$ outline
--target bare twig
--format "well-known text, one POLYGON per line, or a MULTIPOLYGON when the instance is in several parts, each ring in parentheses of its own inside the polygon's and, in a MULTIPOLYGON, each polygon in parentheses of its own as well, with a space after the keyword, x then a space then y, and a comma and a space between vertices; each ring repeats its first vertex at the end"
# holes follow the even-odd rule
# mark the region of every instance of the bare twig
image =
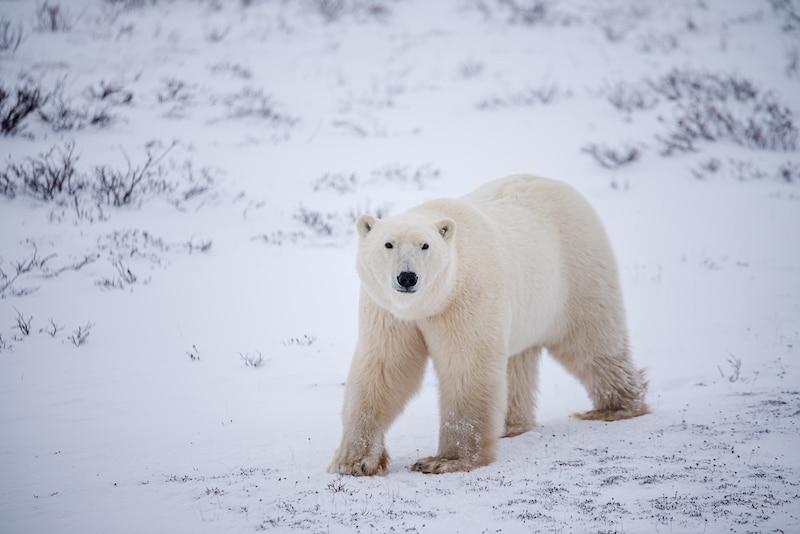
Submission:
POLYGON ((38 331, 41 333, 45 333, 49 335, 54 338, 58 333, 64 329, 63 325, 58 325, 51 317, 49 320, 49 324, 38 331))
POLYGON ((740 379, 740 375, 742 363, 740 358, 735 357, 732 353, 728 352, 729 356, 727 362, 731 368, 731 372, 730 376, 726 376, 721 367, 718 365, 718 369, 722 377, 727 379, 729 382, 734 383, 740 379))
MULTIPOLYGON (((68 270, 78 271, 87 265, 91 264, 99 258, 99 254, 87 254, 81 259, 71 264, 65 265, 54 270, 46 272, 42 274, 42 278, 53 278, 58 276, 68 270)), ((55 257, 54 253, 51 257, 55 257)))
POLYGON ((32 316, 25 317, 22 312, 21 312, 15 308, 17 314, 16 319, 16 323, 14 326, 22 335, 27 337, 31 331, 32 316))
POLYGON ((72 335, 68 336, 68 339, 77 347, 81 346, 87 342, 91 330, 94 325, 90 322, 88 322, 84 325, 78 327, 74 330, 72 335))
POLYGON ((35 243, 29 240, 28 243, 34 248, 33 253, 29 258, 13 263, 14 274, 10 276, 0 269, 0 298, 4 298, 8 294, 20 296, 34 291, 32 290, 15 290, 13 286, 19 277, 37 270, 42 270, 47 262, 55 256, 55 253, 40 259, 38 255, 38 250, 35 243))
POLYGON ((264 362, 263 356, 260 351, 255 351, 255 354, 248 353, 240 354, 241 359, 243 360, 246 366, 251 367, 257 368, 262 366, 264 362))

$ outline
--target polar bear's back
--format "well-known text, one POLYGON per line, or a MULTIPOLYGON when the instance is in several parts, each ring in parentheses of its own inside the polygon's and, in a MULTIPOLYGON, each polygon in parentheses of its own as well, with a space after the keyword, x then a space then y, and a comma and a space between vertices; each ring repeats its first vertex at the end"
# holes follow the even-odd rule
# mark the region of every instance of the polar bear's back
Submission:
POLYGON ((487 183, 459 199, 482 213, 494 228, 494 238, 508 268, 508 288, 516 301, 514 331, 520 347, 530 343, 529 333, 539 343, 545 343, 564 334, 564 326, 576 320, 587 300, 609 301, 620 305, 612 305, 609 313, 616 319, 622 319, 620 291, 616 264, 611 247, 600 220, 593 208, 579 193, 566 183, 530 175, 514 175, 487 183), (530 325, 538 325, 535 333, 529 331, 530 325))
POLYGON ((514 217, 520 217, 520 210, 552 220, 556 220, 569 213, 573 215, 591 208, 581 195, 570 186, 563 182, 526 174, 518 174, 488 182, 460 198, 478 208, 496 221, 505 219, 504 214, 514 217))
POLYGON ((554 233, 559 237, 561 253, 573 251, 585 255, 599 254, 604 257, 611 253, 609 244, 601 222, 593 208, 575 189, 563 182, 525 174, 519 174, 488 182, 460 199, 479 210, 496 226, 506 229, 506 234, 512 234, 517 245, 527 236, 554 233))

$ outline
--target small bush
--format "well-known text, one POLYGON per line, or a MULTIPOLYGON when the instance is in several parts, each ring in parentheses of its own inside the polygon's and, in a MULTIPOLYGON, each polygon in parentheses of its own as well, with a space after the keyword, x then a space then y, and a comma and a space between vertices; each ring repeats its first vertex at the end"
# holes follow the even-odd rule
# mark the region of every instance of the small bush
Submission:
POLYGON ((640 36, 638 43, 638 49, 645 53, 668 53, 678 48, 679 44, 678 38, 673 34, 667 33, 649 32, 648 34, 640 36))
MULTIPOLYGON (((325 238, 336 238, 352 234, 355 229, 355 221, 361 213, 372 211, 368 209, 364 210, 359 205, 346 212, 342 211, 332 211, 326 212, 318 210, 309 209, 301 205, 292 217, 312 232, 310 237, 325 238)), ((256 237, 262 239, 265 243, 278 245, 286 243, 294 243, 309 236, 302 232, 285 233, 279 231, 269 235, 265 234, 256 237)), ((388 211, 384 208, 377 208, 373 214, 382 218, 388 211)))
POLYGON ((223 74, 227 73, 239 79, 248 80, 252 78, 252 74, 251 70, 240 65, 228 62, 223 62, 210 65, 209 70, 214 74, 223 74))
POLYGON ((543 83, 536 87, 530 86, 502 97, 492 97, 486 98, 478 102, 476 108, 483 110, 492 110, 503 108, 526 107, 540 105, 547 105, 552 103, 557 99, 568 96, 570 93, 562 91, 555 83, 543 83))
POLYGON ((390 164, 383 167, 373 170, 371 174, 372 182, 400 184, 415 184, 419 189, 423 189, 430 181, 438 179, 441 175, 441 171, 429 164, 422 165, 415 167, 407 165, 390 164))
POLYGON ((603 91, 609 103, 618 110, 626 114, 630 114, 634 111, 648 110, 654 107, 658 102, 657 98, 649 94, 644 90, 634 85, 618 82, 618 83, 606 86, 603 91))
POLYGON ((44 333, 48 335, 53 338, 57 336, 59 332, 63 330, 64 327, 62 325, 58 325, 51 317, 47 326, 40 328, 39 332, 44 333))
POLYGON ((315 210, 310 210, 300 205, 293 218, 310 229, 318 236, 325 237, 331 237, 334 233, 334 225, 335 215, 331 213, 326 214, 315 210))
POLYGON ((260 351, 256 351, 253 353, 240 353, 240 357, 243 361, 245 365, 249 367, 258 368, 262 366, 265 362, 262 354, 260 351))
POLYGON ((325 173, 313 183, 313 190, 316 192, 327 190, 333 190, 340 194, 354 192, 358 186, 358 180, 355 173, 325 173))
POLYGON ((698 179, 701 180, 705 179, 709 175, 716 174, 722 167, 722 163, 720 159, 715 157, 699 163, 697 168, 691 170, 692 174, 698 179))
POLYGON ((795 0, 769 0, 774 12, 777 14, 782 22, 782 30, 788 33, 800 33, 800 3, 795 0))
POLYGON ((729 352, 729 357, 727 361, 728 365, 730 368, 730 372, 727 376, 722 369, 718 364, 718 369, 720 373, 722 378, 726 379, 730 382, 733 383, 739 380, 740 378, 742 363, 740 358, 738 358, 729 352))
POLYGON ((171 103, 186 105, 192 102, 194 98, 194 92, 196 86, 187 84, 186 82, 173 78, 166 78, 162 80, 162 87, 157 94, 157 99, 160 104, 171 103))
POLYGON ((328 23, 333 23, 345 17, 352 17, 360 20, 379 19, 383 19, 391 14, 391 9, 388 1, 384 0, 306 0, 308 8, 313 12, 322 17, 323 20, 328 23))
POLYGON ((652 9, 648 3, 644 2, 596 2, 597 9, 586 12, 592 27, 600 30, 602 34, 609 43, 619 43, 627 39, 628 35, 635 31, 652 17, 652 9))
POLYGON ((619 149, 610 148, 604 145, 593 144, 589 144, 582 149, 582 151, 592 156, 598 164, 607 169, 616 169, 639 160, 641 156, 641 151, 638 147, 625 144, 619 149))
POLYGON ((283 345, 291 346, 289 345, 302 346, 309 346, 315 343, 317 338, 313 335, 305 334, 303 336, 297 337, 293 337, 285 341, 283 345))
POLYGON ((789 107, 781 103, 773 93, 768 93, 756 102, 752 110, 752 114, 743 121, 743 130, 737 133, 741 144, 761 149, 784 151, 795 151, 798 147, 798 131, 793 112, 789 107))
POLYGON ((23 82, 12 91, 0 83, 0 133, 7 136, 21 133, 27 118, 35 114, 55 132, 80 129, 90 126, 104 127, 112 123, 116 118, 111 112, 112 108, 131 104, 134 94, 126 89, 119 83, 101 81, 97 86, 90 86, 83 91, 82 99, 77 101, 65 95, 65 80, 58 81, 52 90, 46 90, 28 76, 23 75, 23 82))
POLYGON ((55 33, 60 32, 66 32, 71 30, 72 26, 72 18, 69 13, 61 8, 60 4, 52 4, 48 1, 38 4, 35 14, 35 27, 38 31, 55 33))
POLYGON ((103 81, 96 87, 90 86, 84 91, 83 102, 76 102, 64 94, 64 80, 58 83, 48 99, 50 103, 39 110, 39 117, 56 132, 72 130, 79 130, 90 126, 105 127, 114 122, 115 117, 111 112, 111 108, 129 104, 134 96, 117 84, 107 84, 103 81))
POLYGON ((739 181, 744 182, 762 180, 768 177, 769 173, 759 166, 750 160, 743 160, 730 158, 727 165, 727 170, 730 176, 739 181))
POLYGON ((32 256, 23 260, 12 263, 13 272, 7 273, 0 266, 0 298, 5 298, 8 296, 23 296, 34 292, 37 288, 16 288, 15 284, 20 277, 43 269, 46 262, 53 258, 50 256, 43 258, 38 257, 38 248, 33 244, 33 252, 32 256))
POLYGON ((213 240, 205 238, 193 237, 183 243, 184 250, 189 254, 198 253, 206 253, 210 251, 213 244, 213 240))
POLYGON ((22 24, 13 25, 11 20, 4 17, 0 17, 0 51, 8 51, 15 52, 21 43, 23 35, 22 24))
POLYGON ((32 316, 26 316, 21 312, 15 308, 16 313, 17 313, 14 327, 19 331, 22 336, 26 337, 30 335, 31 331, 31 325, 33 318, 32 316))
POLYGON ((552 17, 552 6, 553 2, 550 0, 529 0, 526 2, 521 2, 513 0, 507 0, 498 3, 505 6, 510 11, 511 21, 517 23, 528 25, 536 25, 548 22, 552 17))
POLYGON ((194 103, 197 86, 188 84, 182 80, 175 78, 165 78, 161 80, 161 88, 156 95, 158 103, 170 106, 170 109, 164 114, 168 117, 181 118, 185 115, 186 107, 194 103))
POLYGON ((471 0, 469 7, 480 12, 488 19, 498 16, 504 18, 511 24, 517 24, 527 26, 538 26, 569 25, 577 21, 576 17, 570 15, 557 9, 557 1, 551 0, 471 0))
POLYGON ((651 89, 676 105, 676 114, 666 134, 656 137, 662 147, 663 155, 697 150, 697 144, 704 141, 711 142, 726 140, 751 148, 778 151, 792 151, 798 149, 798 137, 800 136, 792 109, 780 102, 774 93, 761 93, 750 80, 734 76, 722 76, 710 73, 687 70, 674 70, 663 77, 647 82, 651 89))
POLYGON ((227 36, 230 32, 230 27, 228 26, 223 29, 218 27, 207 29, 205 33, 206 40, 211 43, 219 43, 223 41, 227 36))
POLYGON ((289 244, 293 245, 306 237, 305 233, 296 231, 289 232, 285 232, 280 229, 269 234, 265 233, 260 235, 255 236, 250 240, 260 240, 264 243, 270 245, 280 246, 285 244, 289 244))
MULTIPOLYGON (((102 289, 115 289, 122 290, 139 282, 139 277, 133 272, 129 266, 123 262, 121 258, 111 259, 111 264, 117 272, 117 276, 107 277, 103 277, 95 281, 95 284, 102 289)), ((144 283, 149 282, 146 279, 144 283)))
POLYGON ((735 76, 722 76, 706 72, 701 72, 690 70, 674 69, 665 75, 654 80, 648 80, 648 85, 657 93, 666 99, 672 101, 706 102, 736 100, 740 102, 752 101, 757 97, 758 91, 753 83, 749 80, 735 76))
POLYGON ((77 271, 97 260, 98 256, 94 254, 87 255, 80 260, 59 266, 51 266, 51 260, 57 257, 55 253, 40 257, 37 245, 32 240, 27 240, 27 244, 33 248, 32 254, 24 259, 10 264, 14 272, 6 272, 2 267, 2 257, 0 257, 0 300, 10 296, 18 297, 28 295, 36 291, 38 287, 16 287, 17 282, 25 278, 47 279, 56 277, 67 271, 77 271))
MULTIPOLYGON (((19 162, 9 161, 5 169, 0 170, 0 194, 11 199, 21 193, 46 202, 53 201, 63 208, 74 210, 80 220, 92 220, 105 217, 101 205, 119 207, 139 203, 146 198, 158 195, 181 211, 189 202, 198 206, 208 196, 215 181, 215 170, 208 168, 196 170, 188 159, 181 165, 171 161, 167 165, 162 163, 178 142, 174 142, 165 148, 161 143, 151 142, 146 147, 146 157, 142 163, 135 164, 125 155, 127 169, 119 169, 109 165, 98 165, 88 172, 77 168, 78 157, 75 153, 74 143, 68 142, 62 147, 54 147, 34 158, 29 158, 19 162)), ((55 213, 54 217, 57 221, 60 217, 55 213)))
POLYGON ((158 164, 176 146, 177 142, 173 142, 170 146, 158 155, 154 151, 156 145, 152 143, 148 145, 146 150, 147 158, 145 162, 139 166, 133 166, 126 154, 127 168, 124 172, 106 165, 95 167, 95 181, 94 188, 96 196, 109 204, 117 207, 131 204, 138 201, 150 178, 152 178, 158 164))
POLYGON ((792 46, 786 50, 786 61, 787 61, 785 69, 786 76, 790 78, 796 79, 800 78, 800 48, 797 46, 792 46))
POLYGON ((53 148, 35 158, 30 158, 18 164, 11 162, 4 171, 0 172, 0 193, 13 199, 20 189, 26 194, 43 201, 50 201, 63 194, 73 196, 79 191, 85 188, 86 184, 76 171, 75 165, 78 159, 74 152, 74 143, 68 141, 62 149, 53 148))
POLYGON ((795 151, 798 147, 798 130, 792 110, 778 101, 774 95, 768 93, 743 109, 731 107, 722 102, 691 102, 679 108, 678 112, 666 135, 656 137, 662 146, 662 154, 669 155, 678 152, 696 151, 697 142, 728 140, 740 145, 751 148, 776 151, 795 151))
POLYGON ((800 183, 800 162, 794 161, 788 161, 778 166, 777 175, 780 180, 786 183, 800 183))
POLYGON ((94 325, 88 321, 85 325, 78 326, 68 338, 77 348, 85 344, 88 340, 88 338, 94 325))
POLYGON ((468 59, 459 65, 458 70, 460 76, 465 79, 470 79, 475 78, 479 76, 483 73, 485 68, 483 63, 472 59, 468 59))
POLYGON ((374 216, 378 219, 382 219, 389 216, 391 213, 391 207, 387 204, 383 204, 376 206, 372 206, 370 202, 365 202, 367 203, 357 205, 350 209, 348 213, 348 222, 351 226, 354 226, 359 216, 366 213, 374 216))
POLYGON ((228 109, 228 118, 242 118, 251 117, 265 120, 275 126, 282 125, 286 125, 290 126, 295 124, 297 120, 278 111, 276 105, 270 96, 266 95, 263 90, 250 87, 246 87, 237 93, 232 94, 223 99, 224 104, 228 109))
POLYGON ((704 180, 711 176, 720 175, 742 182, 757 181, 771 178, 783 183, 791 184, 800 183, 800 163, 793 161, 787 161, 773 168, 765 168, 748 159, 729 158, 724 162, 718 158, 713 157, 706 160, 701 160, 691 171, 694 177, 700 180, 704 180))
POLYGON ((125 89, 120 82, 108 82, 101 80, 97 86, 89 86, 84 93, 87 99, 101 101, 116 106, 130 105, 133 100, 133 93, 125 89))
POLYGON ((23 128, 23 123, 27 117, 42 107, 49 100, 49 95, 43 94, 41 88, 28 83, 11 91, 0 83, 0 132, 5 136, 19 134, 23 128))
POLYGON ((104 4, 111 7, 122 10, 129 11, 140 9, 145 7, 149 4, 151 5, 155 5, 157 0, 103 0, 104 4))
POLYGON ((441 171, 430 164, 416 166, 396 164, 389 164, 372 170, 368 180, 360 179, 355 172, 333 172, 325 173, 312 184, 314 192, 325 191, 334 191, 340 194, 345 194, 357 191, 360 187, 372 184, 413 184, 422 190, 431 181, 438 179, 441 175, 441 171))
POLYGON ((177 172, 180 176, 180 180, 167 183, 163 178, 159 180, 161 189, 168 192, 169 202, 180 210, 184 209, 185 204, 207 196, 215 182, 215 176, 220 172, 206 166, 196 171, 190 159, 182 163, 184 164, 178 165, 171 161, 167 172, 177 172))

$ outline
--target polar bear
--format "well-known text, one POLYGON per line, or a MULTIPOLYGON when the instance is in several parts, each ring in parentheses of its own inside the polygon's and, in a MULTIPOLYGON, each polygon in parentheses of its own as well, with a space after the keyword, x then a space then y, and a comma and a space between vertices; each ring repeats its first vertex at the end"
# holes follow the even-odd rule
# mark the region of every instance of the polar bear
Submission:
POLYGON ((435 200, 382 220, 363 214, 356 222, 359 238, 357 269, 361 281, 358 340, 345 388, 342 440, 328 471, 341 474, 372 475, 387 471, 389 459, 384 442, 385 432, 420 385, 430 357, 439 381, 440 405, 439 449, 436 455, 416 461, 410 469, 425 473, 467 471, 493 462, 499 438, 523 434, 535 425, 534 410, 540 355, 543 348, 581 382, 593 403, 593 410, 576 416, 585 419, 612 421, 647 414, 645 373, 635 367, 630 354, 623 304, 615 259, 599 218, 586 200, 565 183, 528 175, 515 175, 488 183, 460 198, 435 200))

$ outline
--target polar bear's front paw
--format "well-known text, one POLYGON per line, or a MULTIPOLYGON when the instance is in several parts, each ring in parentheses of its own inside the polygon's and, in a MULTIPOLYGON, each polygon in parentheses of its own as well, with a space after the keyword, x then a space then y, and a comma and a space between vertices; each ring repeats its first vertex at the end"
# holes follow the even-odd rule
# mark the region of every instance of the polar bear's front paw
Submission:
POLYGON ((475 468, 485 465, 490 462, 483 462, 461 458, 447 458, 439 456, 434 456, 421 459, 414 463, 410 468, 411 470, 427 474, 440 474, 456 472, 469 471, 475 468))
POLYGON ((384 448, 377 453, 370 454, 368 453, 351 453, 343 448, 336 452, 337 453, 328 470, 332 474, 359 476, 371 476, 386 472, 388 468, 389 458, 388 454, 384 448))

